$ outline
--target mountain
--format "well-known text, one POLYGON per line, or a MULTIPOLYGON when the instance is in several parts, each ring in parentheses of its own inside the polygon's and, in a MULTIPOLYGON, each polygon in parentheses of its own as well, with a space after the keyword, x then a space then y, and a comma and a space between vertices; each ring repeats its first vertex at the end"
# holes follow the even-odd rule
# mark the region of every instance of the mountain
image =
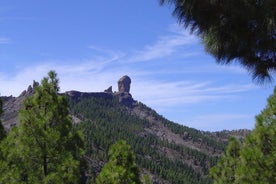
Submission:
MULTIPOLYGON (((124 76, 118 82, 118 92, 113 92, 111 86, 103 92, 89 92, 69 91, 62 94, 67 96, 71 116, 75 124, 75 128, 82 131, 84 135, 86 152, 85 156, 88 164, 87 174, 88 180, 93 181, 108 158, 107 152, 111 144, 115 143, 118 139, 124 139, 130 144, 136 156, 136 162, 141 170, 142 174, 148 174, 154 184, 165 184, 169 183, 178 184, 185 183, 190 184, 194 183, 201 184, 207 184, 212 182, 208 177, 209 168, 214 165, 219 157, 223 152, 230 136, 235 136, 242 139, 250 132, 246 130, 214 132, 207 132, 201 131, 169 121, 141 102, 135 101, 130 93, 130 86, 131 80, 128 76, 124 76)), ((24 99, 33 94, 35 86, 39 83, 35 82, 27 90, 23 92, 17 97, 2 97, 4 114, 1 118, 6 130, 18 124, 18 112, 24 99)))

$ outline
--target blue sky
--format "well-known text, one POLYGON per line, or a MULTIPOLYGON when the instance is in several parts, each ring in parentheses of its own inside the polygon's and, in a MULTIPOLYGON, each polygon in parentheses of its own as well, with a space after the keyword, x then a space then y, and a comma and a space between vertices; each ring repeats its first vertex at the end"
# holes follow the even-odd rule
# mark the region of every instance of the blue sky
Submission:
POLYGON ((213 131, 226 129, 253 128, 255 123, 255 116, 265 107, 268 96, 272 94, 275 82, 261 86, 253 83, 251 77, 246 70, 237 65, 224 66, 216 64, 215 59, 204 51, 204 47, 196 36, 189 34, 189 30, 184 30, 171 15, 172 9, 168 6, 160 6, 158 0, 127 1, 123 0, 111 1, 83 0, 79 1, 57 0, 40 1, 34 0, 1 0, 0 5, 0 93, 7 96, 11 95, 18 96, 34 80, 39 81, 50 70, 55 70, 59 74, 61 91, 76 90, 89 92, 102 91, 111 86, 116 92, 118 79, 124 75, 128 75, 132 78, 131 91, 132 95, 135 99, 144 103, 168 119, 184 125, 202 130, 213 131))

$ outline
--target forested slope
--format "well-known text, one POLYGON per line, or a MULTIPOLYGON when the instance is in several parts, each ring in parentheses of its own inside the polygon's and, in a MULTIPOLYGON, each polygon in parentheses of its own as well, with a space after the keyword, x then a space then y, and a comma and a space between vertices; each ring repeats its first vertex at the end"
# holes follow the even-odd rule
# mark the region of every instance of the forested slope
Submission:
POLYGON ((141 103, 137 103, 134 107, 129 107, 119 103, 116 95, 109 99, 98 97, 80 97, 68 96, 71 113, 75 118, 82 121, 76 124, 76 128, 82 130, 85 136, 86 152, 86 156, 89 161, 89 176, 92 181, 100 170, 104 162, 107 162, 107 152, 111 144, 120 139, 126 140, 131 146, 136 156, 136 162, 144 173, 150 173, 152 180, 158 183, 190 183, 207 184, 212 182, 207 176, 209 168, 215 164, 218 157, 224 149, 225 143, 212 134, 176 124, 167 120, 148 107, 141 103))
MULTIPOLYGON (((206 184, 211 183, 208 173, 210 168, 216 164, 217 160, 223 152, 230 136, 234 136, 242 140, 250 131, 245 130, 214 132, 205 132, 177 124, 166 119, 144 104, 133 100, 131 94, 127 93, 115 93, 111 91, 94 93, 71 91, 59 95, 66 95, 69 105, 70 114, 75 124, 75 128, 82 131, 85 139, 85 158, 87 162, 87 179, 93 183, 96 177, 108 159, 108 151, 111 145, 120 139, 124 139, 132 148, 136 156, 136 162, 140 169, 142 174, 148 174, 153 183, 189 183, 206 184)), ((33 94, 34 83, 33 87, 29 86, 28 90, 23 92, 19 97, 1 97, 3 101, 3 116, 1 117, 3 124, 7 130, 18 124, 18 111, 22 105, 23 100, 27 97, 33 94)))

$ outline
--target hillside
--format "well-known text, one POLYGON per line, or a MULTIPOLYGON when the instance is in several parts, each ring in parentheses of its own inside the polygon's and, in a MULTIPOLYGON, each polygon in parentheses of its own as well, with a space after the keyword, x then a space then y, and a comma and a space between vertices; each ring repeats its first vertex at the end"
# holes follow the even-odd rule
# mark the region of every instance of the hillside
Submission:
MULTIPOLYGON (((82 131, 85 137, 86 153, 86 159, 88 163, 88 168, 87 175, 89 180, 93 181, 95 177, 101 169, 103 165, 107 160, 107 152, 111 144, 120 139, 125 139, 131 146, 136 156, 136 162, 141 169, 142 173, 150 175, 153 183, 188 183, 207 184, 212 182, 207 176, 209 168, 214 165, 224 149, 228 138, 232 135, 242 138, 247 135, 248 131, 244 130, 237 131, 209 132, 205 132, 177 124, 166 119, 142 103, 134 100, 129 92, 130 90, 130 79, 125 76, 118 81, 118 92, 113 92, 111 87, 104 92, 92 93, 73 91, 66 92, 62 95, 67 95, 71 116, 75 124, 75 128, 82 131)), ((2 119, 4 125, 7 130, 18 123, 18 112, 24 99, 33 93, 33 88, 38 84, 34 82, 33 86, 31 86, 18 97, 2 97, 4 104, 4 112, 2 119)))

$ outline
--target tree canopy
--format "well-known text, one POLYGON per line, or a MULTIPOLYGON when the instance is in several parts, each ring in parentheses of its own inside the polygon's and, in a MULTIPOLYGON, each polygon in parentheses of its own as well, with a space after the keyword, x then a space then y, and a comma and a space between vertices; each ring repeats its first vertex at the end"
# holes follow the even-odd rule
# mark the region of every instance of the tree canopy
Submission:
POLYGON ((142 184, 142 183, 139 177, 139 170, 135 163, 135 158, 133 153, 130 149, 130 146, 123 140, 119 140, 116 144, 112 145, 109 151, 109 160, 104 166, 101 172, 98 176, 96 180, 96 184, 142 184))
MULTIPOLYGON (((6 135, 6 133, 1 121, 1 118, 0 120, 0 142, 6 135)), ((2 101, 0 97, 0 118, 2 114, 2 101)))
POLYGON ((275 116, 276 112, 276 87, 273 95, 269 97, 267 105, 263 111, 256 117, 256 123, 255 128, 245 141, 242 148, 240 152, 240 162, 237 168, 236 175, 236 183, 253 184, 263 183, 272 184, 276 183, 276 172, 275 174, 276 166, 276 120, 275 116))
POLYGON ((3 152, 3 160, 1 161, 0 176, 0 183, 42 183, 46 184, 55 183, 69 183, 67 184, 79 183, 80 177, 80 161, 82 154, 82 150, 83 144, 81 135, 77 132, 74 132, 72 128, 72 122, 69 116, 67 102, 64 96, 58 94, 59 89, 57 75, 54 71, 50 71, 47 77, 43 78, 41 85, 35 87, 35 91, 34 95, 26 99, 20 112, 20 125, 12 129, 5 140, 0 144, 3 152))
POLYGON ((267 106, 256 118, 256 123, 255 128, 249 136, 245 139, 243 144, 241 145, 235 140, 230 141, 228 147, 224 156, 223 155, 217 165, 210 170, 210 174, 213 179, 215 184, 225 183, 244 184, 259 184, 261 183, 272 184, 276 183, 276 172, 275 174, 276 166, 276 120, 275 116, 276 112, 276 87, 273 95, 269 97, 267 106))
POLYGON ((276 0, 227 0, 223 1, 217 0, 160 0, 161 5, 162 4, 166 3, 174 5, 173 15, 177 17, 180 24, 187 28, 191 28, 191 31, 200 36, 207 52, 211 53, 216 59, 218 63, 227 64, 234 62, 238 62, 247 69, 251 73, 253 78, 260 82, 273 79, 272 78, 271 74, 276 71, 276 0))
POLYGON ((229 140, 228 145, 223 156, 221 157, 216 166, 212 167, 210 170, 210 175, 214 180, 214 184, 233 184, 235 180, 235 174, 236 168, 240 160, 239 159, 239 153, 241 148, 241 144, 236 138, 232 137, 229 140))

